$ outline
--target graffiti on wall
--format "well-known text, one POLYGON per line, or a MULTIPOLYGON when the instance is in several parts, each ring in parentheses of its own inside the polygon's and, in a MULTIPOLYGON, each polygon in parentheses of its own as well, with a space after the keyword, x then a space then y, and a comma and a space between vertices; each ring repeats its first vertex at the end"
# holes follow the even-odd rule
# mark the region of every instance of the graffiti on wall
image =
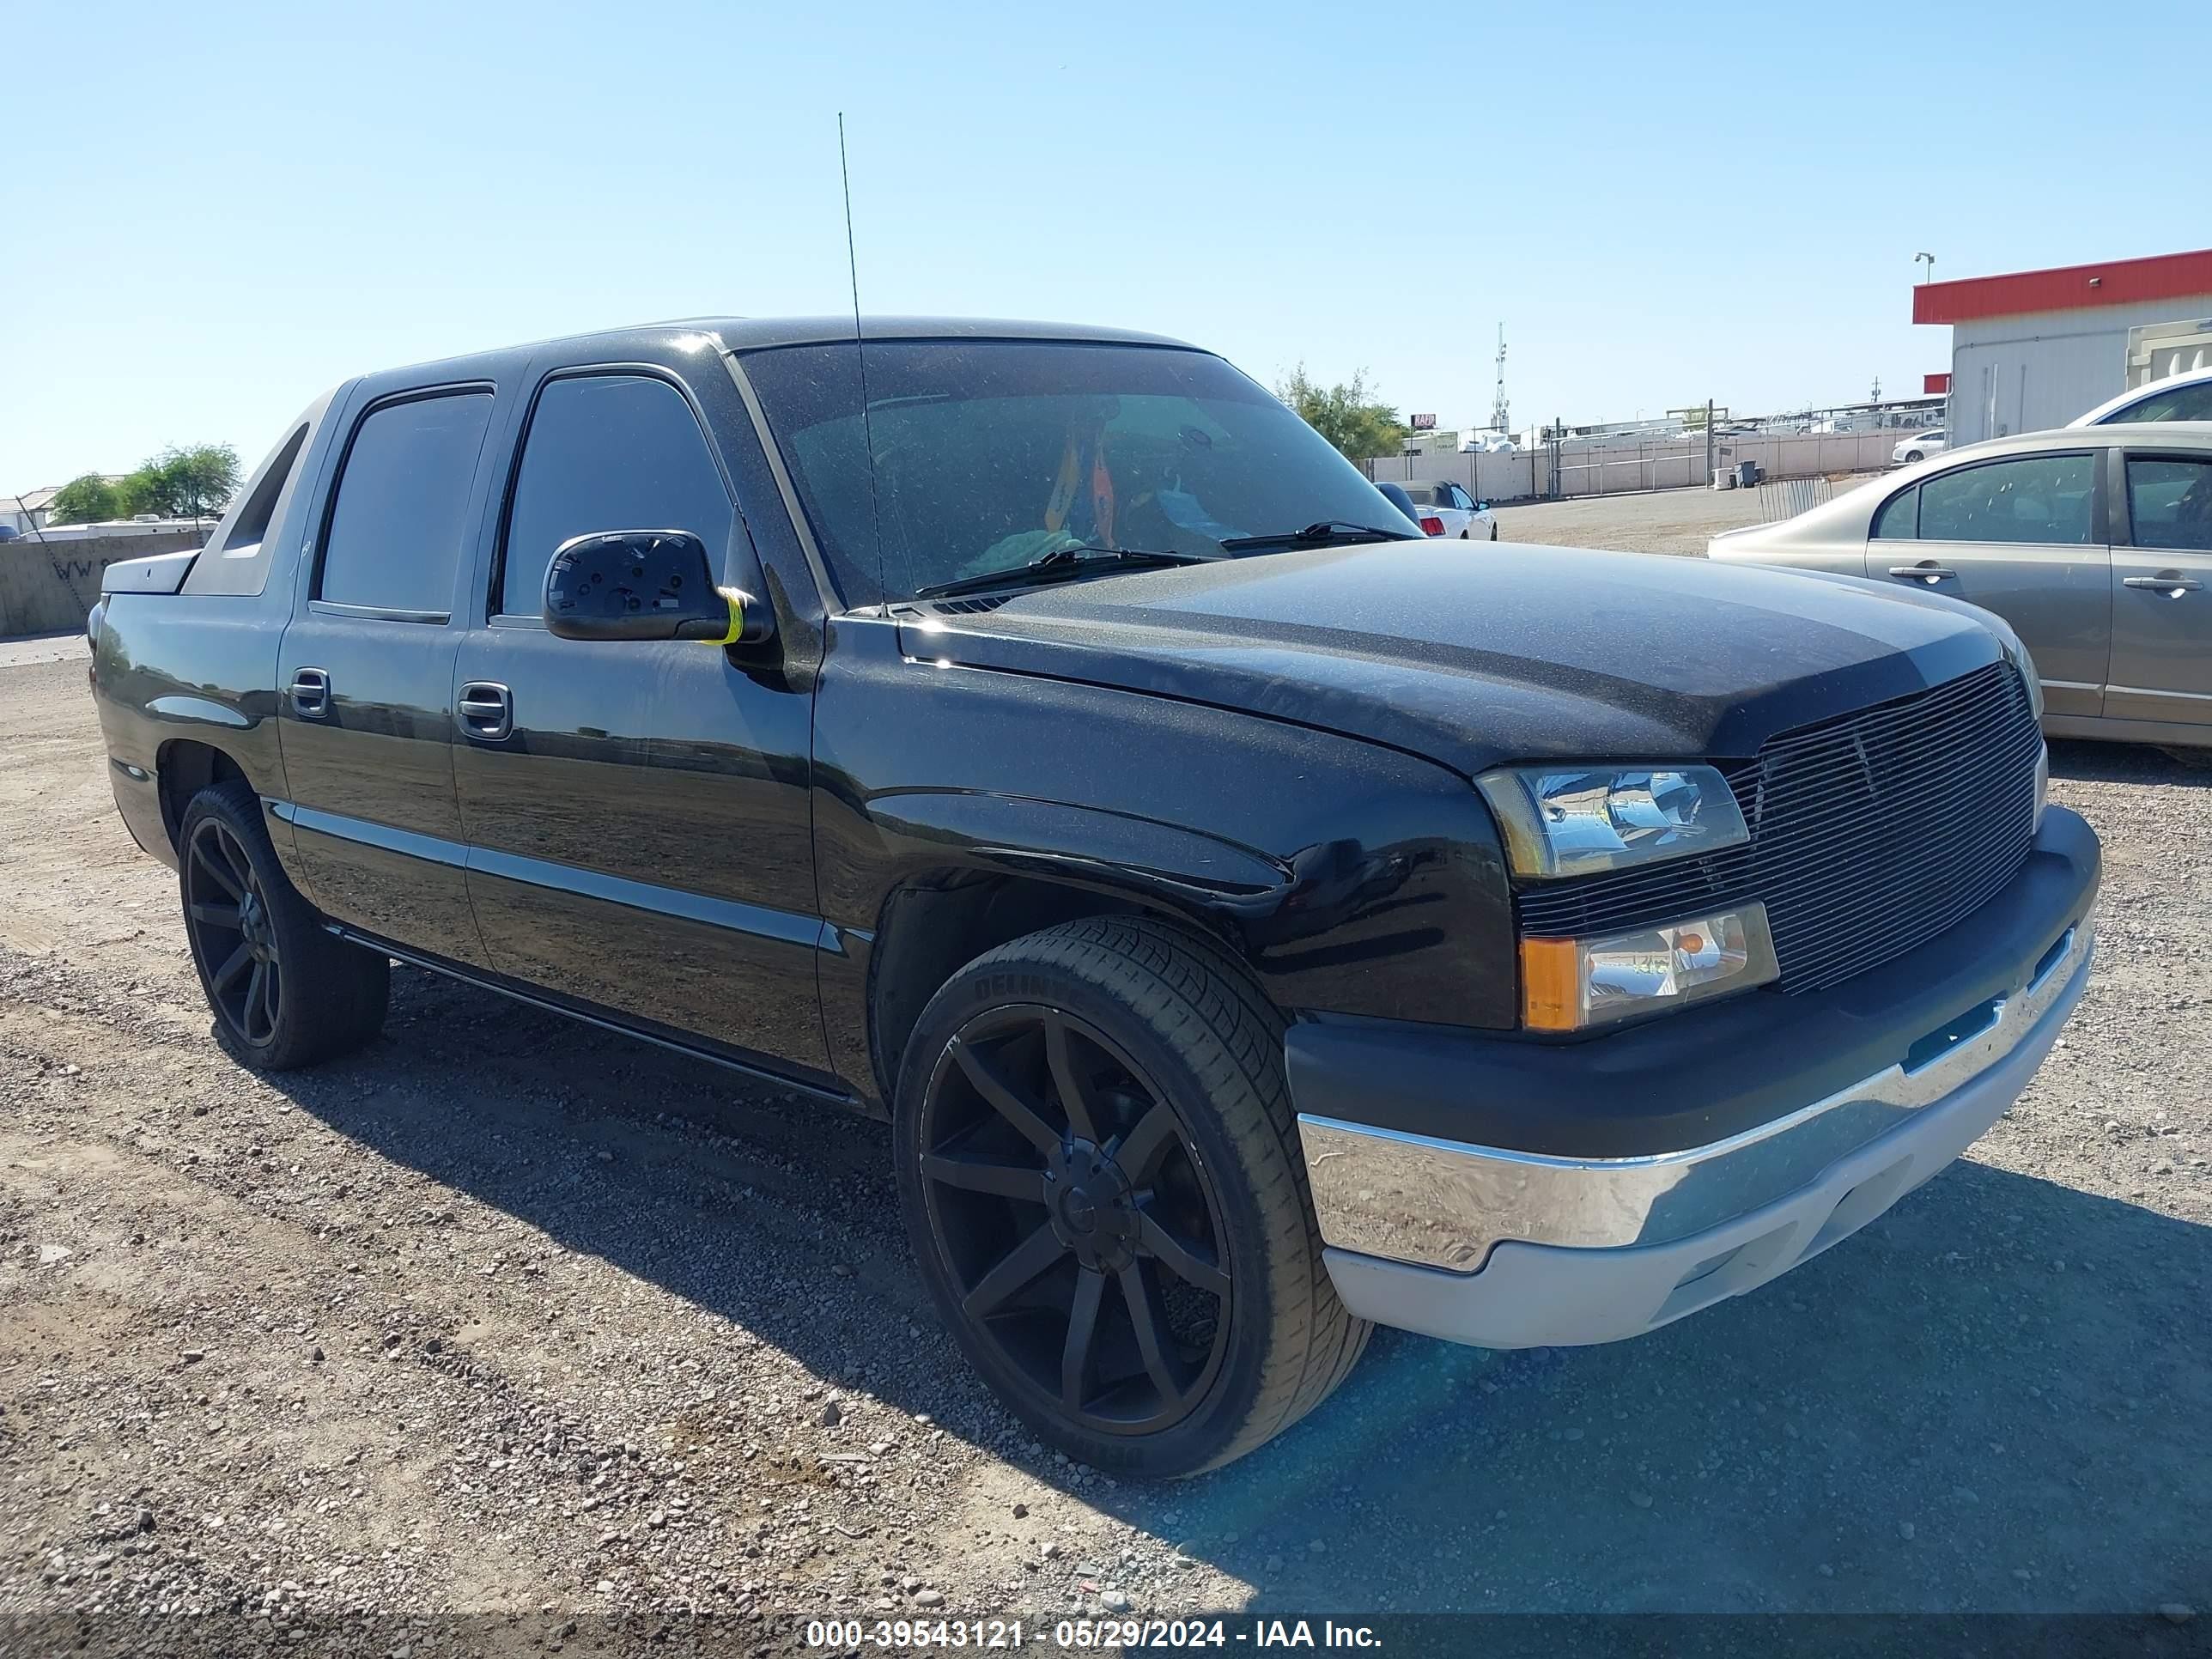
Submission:
POLYGON ((118 554, 104 556, 70 558, 54 557, 50 562, 56 578, 70 588, 72 599, 87 612, 99 600, 105 570, 112 564, 133 555, 118 554))

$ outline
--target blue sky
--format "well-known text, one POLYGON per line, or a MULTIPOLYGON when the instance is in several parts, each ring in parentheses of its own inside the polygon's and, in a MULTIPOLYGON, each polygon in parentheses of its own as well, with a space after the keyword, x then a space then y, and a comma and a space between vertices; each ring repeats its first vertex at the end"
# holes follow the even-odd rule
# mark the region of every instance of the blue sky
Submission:
POLYGON ((325 8, 205 3, 35 5, 13 14, 0 111, 0 491, 128 467, 167 442, 232 441, 251 464, 311 396, 353 373, 489 345, 666 316, 834 311, 848 306, 834 116, 848 112, 863 301, 868 308, 1048 318, 1152 328, 1210 345, 1267 381, 1298 362, 1332 380, 1364 368, 1388 401, 1455 422, 1487 412, 1496 324, 1507 324, 1514 419, 1625 417, 1712 397, 1742 411, 1917 389, 1921 372, 1948 367, 1948 331, 1909 325, 1914 252, 1934 251, 1939 278, 2212 244, 2212 216, 2175 152, 2158 166, 2139 108, 2212 40, 2206 5, 1765 6, 1741 12, 1655 0, 1615 6, 996 6, 485 3, 325 8))

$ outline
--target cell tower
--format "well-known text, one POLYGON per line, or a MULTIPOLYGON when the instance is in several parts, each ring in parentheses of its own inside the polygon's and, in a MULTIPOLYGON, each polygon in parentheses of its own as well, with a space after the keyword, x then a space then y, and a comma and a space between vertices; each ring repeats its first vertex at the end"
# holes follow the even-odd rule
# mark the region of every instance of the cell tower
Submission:
POLYGON ((1496 381, 1494 400, 1492 413, 1492 426, 1502 435, 1510 435, 1510 410, 1505 391, 1504 371, 1506 348, 1503 323, 1498 324, 1498 342, 1496 357, 1496 381))

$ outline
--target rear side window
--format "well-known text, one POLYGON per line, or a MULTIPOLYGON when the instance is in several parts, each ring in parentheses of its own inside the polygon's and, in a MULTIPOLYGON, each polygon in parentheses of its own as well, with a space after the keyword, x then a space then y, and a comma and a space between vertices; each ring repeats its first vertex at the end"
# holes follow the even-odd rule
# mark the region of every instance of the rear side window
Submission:
POLYGON ((2206 381, 2154 394, 2106 416, 2103 424, 2166 421, 2212 421, 2212 381, 2206 381))
POLYGON ((1870 533, 1874 539, 1914 539, 1917 536, 1919 493, 1917 486, 1901 492, 1883 505, 1875 519, 1870 533))
POLYGON ((509 616, 539 616, 545 574, 555 549, 574 537, 603 532, 649 529, 689 531, 700 538, 719 570, 733 528, 735 511, 691 406, 672 384, 647 375, 578 375, 549 382, 538 400, 525 442, 507 523, 497 611, 509 616))
POLYGON ((2142 548, 2212 552, 2212 463, 2170 459, 2130 459, 2125 466, 2134 545, 2142 548))
POLYGON ((1933 541, 2074 545, 2090 543, 2095 462, 2088 453, 2036 456, 1970 466, 1925 480, 1920 484, 1919 539, 1933 541))
POLYGON ((196 561, 181 589, 185 594, 216 593, 240 596, 258 596, 266 586, 270 564, 266 544, 280 507, 287 501, 313 422, 297 423, 263 462, 250 481, 244 496, 235 505, 200 558, 196 561))
POLYGON ((325 543, 319 599, 330 602, 441 617, 450 610, 455 572, 467 534, 466 510, 473 475, 494 402, 489 391, 418 398, 373 409, 356 428, 337 485, 325 543))

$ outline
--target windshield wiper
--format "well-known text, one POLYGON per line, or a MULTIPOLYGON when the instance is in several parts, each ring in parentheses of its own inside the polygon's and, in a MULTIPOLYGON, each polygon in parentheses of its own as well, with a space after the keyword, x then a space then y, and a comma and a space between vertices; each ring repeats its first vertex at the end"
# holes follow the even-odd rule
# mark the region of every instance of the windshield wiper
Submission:
POLYGON ((1110 549, 1073 545, 1054 549, 1026 563, 923 586, 915 591, 916 599, 951 596, 1002 586, 1020 586, 1060 580, 1110 568, 1153 568, 1203 562, 1206 556, 1171 551, 1134 549, 1110 549))
POLYGON ((1247 550, 1268 548, 1326 544, 1332 542, 1412 539, 1425 539, 1419 532, 1374 527, 1347 521, 1328 520, 1313 523, 1296 532, 1237 538, 1224 540, 1220 544, 1225 551, 1247 550))

